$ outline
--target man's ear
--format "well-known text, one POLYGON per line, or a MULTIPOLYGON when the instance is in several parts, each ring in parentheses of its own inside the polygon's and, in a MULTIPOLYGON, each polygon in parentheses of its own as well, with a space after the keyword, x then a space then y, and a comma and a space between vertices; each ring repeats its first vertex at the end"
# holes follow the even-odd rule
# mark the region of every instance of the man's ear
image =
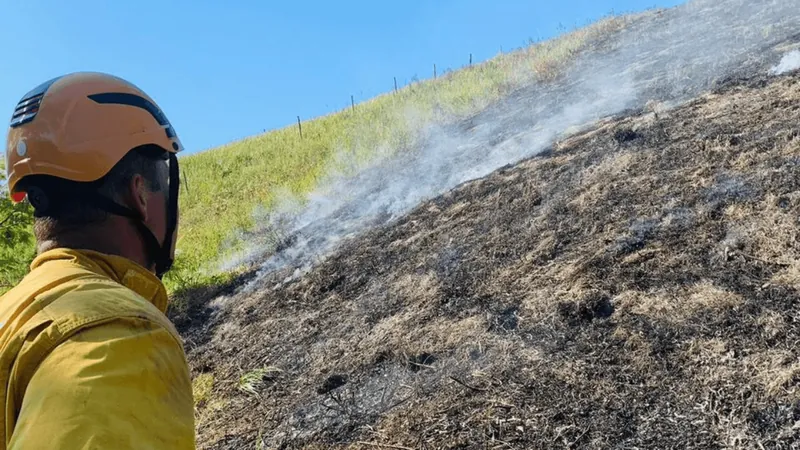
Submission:
POLYGON ((139 214, 143 221, 147 221, 147 212, 148 194, 147 183, 143 176, 139 174, 135 174, 131 179, 128 185, 127 194, 125 199, 128 204, 128 207, 139 214))

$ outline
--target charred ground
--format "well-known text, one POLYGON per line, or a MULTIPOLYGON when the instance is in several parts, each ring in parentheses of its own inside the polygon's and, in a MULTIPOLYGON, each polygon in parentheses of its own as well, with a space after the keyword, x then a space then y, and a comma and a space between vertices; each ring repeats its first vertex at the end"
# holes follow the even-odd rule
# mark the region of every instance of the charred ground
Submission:
POLYGON ((672 110, 609 119, 552 147, 547 153, 465 185, 422 205, 402 219, 349 241, 303 276, 293 276, 291 268, 261 280, 248 293, 220 290, 211 305, 199 303, 181 321, 194 376, 205 375, 212 392, 198 402, 199 443, 202 448, 540 448, 790 448, 800 440, 800 177, 800 74, 761 76, 727 81, 715 91, 672 110))

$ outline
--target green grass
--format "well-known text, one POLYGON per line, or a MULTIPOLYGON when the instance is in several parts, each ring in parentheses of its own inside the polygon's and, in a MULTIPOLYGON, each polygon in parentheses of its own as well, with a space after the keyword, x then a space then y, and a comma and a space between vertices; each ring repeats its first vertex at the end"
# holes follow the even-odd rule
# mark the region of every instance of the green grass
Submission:
POLYGON ((179 255, 174 270, 164 278, 170 293, 223 281, 232 274, 219 273, 218 263, 242 248, 243 242, 237 235, 254 227, 253 213, 259 207, 269 210, 274 204, 280 191, 302 196, 313 190, 328 171, 334 168, 336 152, 350 152, 354 161, 366 164, 379 150, 401 151, 414 141, 419 124, 446 122, 473 114, 512 91, 530 82, 554 80, 575 57, 599 39, 624 27, 628 18, 612 17, 587 27, 512 53, 502 54, 484 63, 443 75, 436 79, 412 84, 394 93, 385 94, 357 105, 355 111, 348 109, 303 123, 303 139, 300 138, 296 124, 212 150, 182 158, 182 165, 187 181, 181 200, 181 225, 178 246, 179 255))
POLYGON ((197 376, 192 382, 193 397, 195 406, 205 404, 210 398, 215 380, 214 374, 205 373, 197 376))
POLYGON ((282 372, 282 370, 274 367, 266 367, 253 370, 242 375, 239 380, 237 387, 240 391, 247 393, 251 395, 258 396, 258 391, 265 381, 268 376, 282 372))

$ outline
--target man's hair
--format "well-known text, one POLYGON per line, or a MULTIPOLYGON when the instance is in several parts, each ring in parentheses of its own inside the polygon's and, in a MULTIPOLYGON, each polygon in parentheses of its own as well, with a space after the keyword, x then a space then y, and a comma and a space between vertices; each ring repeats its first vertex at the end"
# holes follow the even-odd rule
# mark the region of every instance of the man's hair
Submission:
POLYGON ((110 214, 99 207, 92 201, 93 192, 119 203, 129 187, 131 179, 138 174, 142 176, 151 192, 164 192, 168 185, 168 166, 163 157, 164 151, 158 147, 144 146, 129 152, 99 181, 88 183, 77 182, 48 176, 31 177, 22 187, 35 186, 44 192, 52 206, 45 211, 34 211, 34 233, 38 242, 54 239, 65 232, 79 230, 88 226, 102 224, 110 214))

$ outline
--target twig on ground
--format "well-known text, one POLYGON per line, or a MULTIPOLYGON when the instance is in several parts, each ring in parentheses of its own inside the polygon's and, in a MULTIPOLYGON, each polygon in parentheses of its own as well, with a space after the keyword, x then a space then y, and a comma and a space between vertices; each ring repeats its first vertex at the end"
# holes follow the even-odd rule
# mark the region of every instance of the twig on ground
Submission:
POLYGON ((436 369, 433 366, 419 363, 414 362, 410 362, 409 364, 416 367, 423 368, 432 369, 436 369))
POLYGON ((358 441, 353 443, 355 444, 369 446, 381 448, 386 448, 402 450, 414 450, 413 448, 397 445, 386 444, 366 442, 362 441, 358 441))
POLYGON ((477 392, 487 392, 487 390, 485 389, 479 388, 472 386, 471 386, 460 380, 452 376, 449 376, 450 379, 467 388, 477 392))
POLYGON ((405 398, 394 403, 387 408, 382 414, 386 413, 390 410, 395 408, 401 405, 411 399, 413 397, 410 395, 405 398))
POLYGON ((588 433, 589 429, 588 427, 584 429, 584 430, 573 442, 568 445, 568 448, 575 448, 578 442, 582 440, 584 436, 588 433))
POLYGON ((789 264, 774 262, 770 262, 752 255, 747 254, 740 251, 734 253, 734 254, 738 254, 742 256, 746 259, 752 260, 760 262, 764 264, 777 266, 780 267, 787 267, 791 266, 789 264))

